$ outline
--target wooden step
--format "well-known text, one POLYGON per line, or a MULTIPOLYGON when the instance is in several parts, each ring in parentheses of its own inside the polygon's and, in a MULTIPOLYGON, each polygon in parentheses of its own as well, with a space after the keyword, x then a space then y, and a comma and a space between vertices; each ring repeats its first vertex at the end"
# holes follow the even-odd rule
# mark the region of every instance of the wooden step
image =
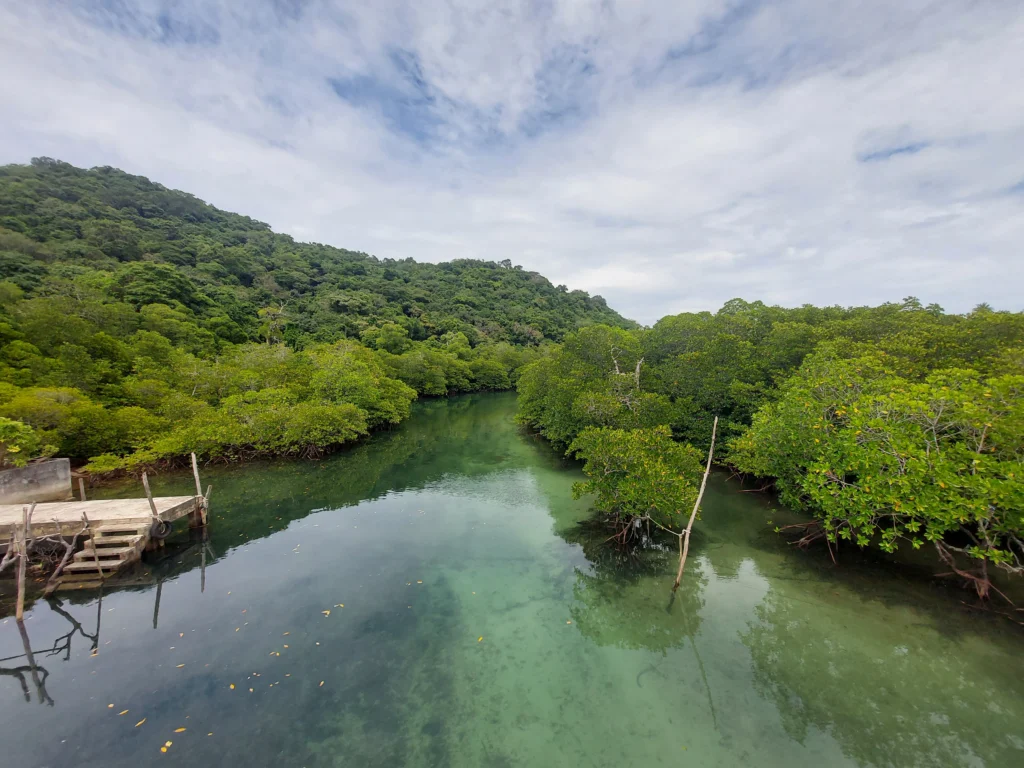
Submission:
POLYGON ((133 545, 145 538, 143 534, 137 533, 117 535, 107 535, 96 537, 86 542, 87 548, 93 542, 98 546, 103 546, 119 544, 129 545, 133 545))
POLYGON ((127 556, 136 552, 137 548, 133 546, 125 547, 101 547, 94 550, 87 545, 85 549, 75 553, 74 560, 77 561, 98 557, 102 560, 112 558, 117 558, 122 559, 127 556))
POLYGON ((148 532, 152 524, 152 520, 145 520, 133 519, 118 523, 107 523, 92 529, 94 535, 104 537, 108 535, 127 534, 144 534, 148 532))
MULTIPOLYGON (((65 567, 65 572, 83 571, 97 571, 97 566, 94 560, 90 559, 88 560, 77 560, 67 564, 65 567)), ((111 571, 116 570, 124 565, 127 561, 115 559, 100 559, 99 564, 101 571, 111 571)))

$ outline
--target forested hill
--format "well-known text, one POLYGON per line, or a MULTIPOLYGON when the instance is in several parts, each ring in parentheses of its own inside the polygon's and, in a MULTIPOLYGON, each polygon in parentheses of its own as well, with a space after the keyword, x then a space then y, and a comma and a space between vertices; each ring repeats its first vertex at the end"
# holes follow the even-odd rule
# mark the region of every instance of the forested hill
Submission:
POLYGON ((48 158, 0 168, 0 468, 53 454, 84 460, 97 472, 174 461, 193 452, 206 459, 227 460, 265 455, 315 456, 406 418, 416 396, 511 388, 523 368, 570 332, 594 324, 634 327, 597 297, 566 289, 511 264, 466 260, 434 265, 378 258, 323 245, 298 243, 247 217, 221 211, 187 194, 111 168, 84 170, 48 158))
POLYGON ((580 326, 596 323, 625 327, 635 326, 608 307, 603 298, 551 284, 545 277, 512 264, 470 260, 433 264, 382 258, 320 244, 300 243, 248 217, 219 210, 193 196, 109 167, 86 170, 43 157, 29 164, 0 167, 0 280, 12 281, 29 296, 88 292, 136 308, 158 303, 174 310, 179 321, 195 326, 193 352, 208 353, 221 342, 282 340, 294 349, 350 337, 390 321, 403 326, 415 341, 454 331, 465 333, 472 346, 488 340, 533 345, 545 339, 556 340, 580 326))

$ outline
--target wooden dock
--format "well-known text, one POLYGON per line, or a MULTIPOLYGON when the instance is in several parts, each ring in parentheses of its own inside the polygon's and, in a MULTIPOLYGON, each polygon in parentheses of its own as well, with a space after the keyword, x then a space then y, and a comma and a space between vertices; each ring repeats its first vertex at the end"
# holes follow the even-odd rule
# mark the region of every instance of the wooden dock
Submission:
MULTIPOLYGON (((148 527, 154 520, 147 498, 36 503, 32 521, 33 531, 38 535, 58 534, 58 527, 62 536, 73 536, 82 529, 82 512, 87 515, 91 528, 132 523, 148 527)), ((172 497, 153 497, 159 519, 171 523, 194 511, 197 503, 195 496, 176 496, 172 497)), ((0 543, 11 539, 16 527, 21 525, 23 504, 13 505, 0 505, 0 543)))
MULTIPOLYGON (((205 522, 206 499, 203 495, 108 500, 49 502, 35 505, 30 525, 32 537, 78 538, 83 545, 46 588, 46 595, 56 590, 97 588, 118 570, 141 559, 144 550, 154 545, 161 546, 172 522, 189 515, 191 526, 202 526, 205 522), (161 527, 165 532, 153 534, 161 527)), ((6 542, 8 549, 17 542, 21 532, 25 505, 0 505, 0 542, 6 542)))

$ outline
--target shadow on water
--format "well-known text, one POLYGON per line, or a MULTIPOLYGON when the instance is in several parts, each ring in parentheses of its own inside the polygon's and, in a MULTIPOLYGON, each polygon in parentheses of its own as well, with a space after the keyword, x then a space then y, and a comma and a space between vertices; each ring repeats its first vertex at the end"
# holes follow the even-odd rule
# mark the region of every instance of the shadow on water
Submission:
MULTIPOLYGON (((712 478, 679 593, 670 592, 678 556, 672 538, 627 555, 603 543, 607 533, 588 524, 587 501, 570 498, 579 467, 513 424, 514 397, 498 394, 420 403, 406 425, 321 461, 203 468, 204 482, 215 486, 208 537, 180 530, 121 585, 32 605, 22 634, 11 619, 0 626, 0 713, 9 734, 4 757, 16 765, 95 764, 126 766, 169 758, 181 764, 347 766, 678 766, 681 760, 707 766, 1016 766, 1024 755, 1024 669, 1019 652, 1021 636, 1004 621, 964 612, 958 592, 896 564, 849 550, 835 568, 824 551, 797 551, 771 529, 796 518, 767 497, 742 493, 722 474, 712 478)), ((191 476, 168 473, 153 482, 156 494, 188 493, 191 476)), ((111 497, 137 492, 127 484, 103 489, 111 497)))

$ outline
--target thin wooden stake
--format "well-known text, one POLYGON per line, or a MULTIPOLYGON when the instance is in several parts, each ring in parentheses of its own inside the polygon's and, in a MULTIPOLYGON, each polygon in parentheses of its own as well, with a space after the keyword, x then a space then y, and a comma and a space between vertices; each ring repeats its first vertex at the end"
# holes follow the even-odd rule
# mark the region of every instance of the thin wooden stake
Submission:
MULTIPOLYGON (((93 557, 94 563, 96 566, 99 579, 103 581, 105 577, 101 567, 100 561, 98 556, 97 539, 95 532, 91 532, 90 539, 92 541, 93 557)), ((83 512, 82 516, 87 529, 90 528, 90 523, 86 514, 83 512)))
POLYGON ((80 496, 80 500, 84 502, 87 500, 86 495, 84 480, 80 475, 78 478, 78 484, 80 496))
POLYGON ((207 488, 205 495, 203 496, 202 511, 202 518, 204 527, 207 523, 208 518, 209 502, 210 495, 212 491, 212 483, 207 488))
POLYGON ((678 571, 672 590, 676 591, 680 585, 684 570, 692 527, 702 499, 710 472, 712 461, 717 429, 718 417, 714 418, 713 430, 707 463, 698 495, 685 530, 680 536, 680 559, 678 571))
POLYGON ((147 473, 143 471, 142 478, 143 484, 154 521, 159 521, 159 516, 148 481, 147 473))
POLYGON ((28 529, 30 522, 30 514, 27 506, 23 506, 23 518, 18 547, 18 555, 19 559, 17 575, 17 590, 16 619, 19 623, 23 621, 24 613, 25 585, 26 577, 28 529))
POLYGON ((198 470, 196 454, 192 451, 191 456, 191 464, 195 481, 196 495, 200 497, 202 496, 202 490, 198 470))

